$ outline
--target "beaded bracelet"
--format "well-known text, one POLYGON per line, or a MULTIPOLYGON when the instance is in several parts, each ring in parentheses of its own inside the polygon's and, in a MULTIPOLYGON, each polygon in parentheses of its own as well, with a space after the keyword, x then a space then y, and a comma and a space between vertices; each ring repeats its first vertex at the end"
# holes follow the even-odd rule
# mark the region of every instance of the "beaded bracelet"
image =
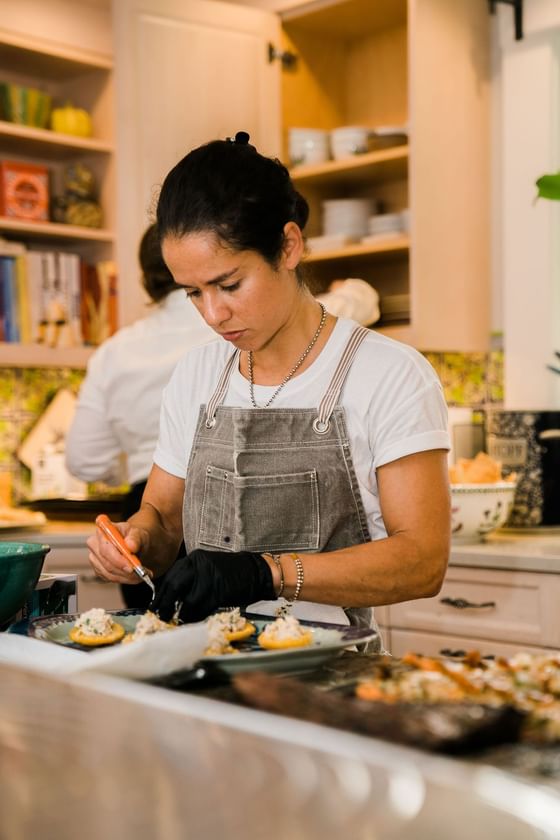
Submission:
POLYGON ((298 554, 292 552, 289 556, 293 559, 296 569, 296 581, 295 590, 292 598, 288 599, 291 604, 295 603, 301 592, 304 581, 304 570, 302 561, 298 554))

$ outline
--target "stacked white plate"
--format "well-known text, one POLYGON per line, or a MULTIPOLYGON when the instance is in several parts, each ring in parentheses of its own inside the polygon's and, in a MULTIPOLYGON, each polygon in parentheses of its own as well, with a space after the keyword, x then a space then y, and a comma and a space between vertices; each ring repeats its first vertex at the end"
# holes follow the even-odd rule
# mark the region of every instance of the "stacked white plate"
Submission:
POLYGON ((289 156, 291 165, 295 165, 321 163, 329 159, 329 133, 325 130, 306 128, 289 128, 289 156))
POLYGON ((328 236, 342 234, 353 237, 360 238, 368 234, 368 219, 375 208, 375 202, 371 199, 335 199, 322 202, 323 216, 323 233, 328 236))
POLYGON ((405 211, 397 213, 380 214, 372 216, 368 219, 368 232, 361 240, 365 242, 375 241, 381 238, 389 238, 401 235, 405 230, 405 224, 408 225, 408 218, 405 211))

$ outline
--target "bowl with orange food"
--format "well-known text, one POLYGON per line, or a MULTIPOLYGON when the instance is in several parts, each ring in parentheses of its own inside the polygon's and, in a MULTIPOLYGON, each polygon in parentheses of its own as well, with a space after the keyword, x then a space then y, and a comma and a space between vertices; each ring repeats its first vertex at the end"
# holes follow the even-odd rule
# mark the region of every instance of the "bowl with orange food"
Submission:
POLYGON ((449 468, 451 491, 451 527, 453 543, 477 543, 485 540, 487 536, 506 524, 513 505, 516 488, 517 477, 514 473, 504 477, 502 473, 502 465, 483 452, 479 452, 474 459, 459 459, 456 464, 449 468))

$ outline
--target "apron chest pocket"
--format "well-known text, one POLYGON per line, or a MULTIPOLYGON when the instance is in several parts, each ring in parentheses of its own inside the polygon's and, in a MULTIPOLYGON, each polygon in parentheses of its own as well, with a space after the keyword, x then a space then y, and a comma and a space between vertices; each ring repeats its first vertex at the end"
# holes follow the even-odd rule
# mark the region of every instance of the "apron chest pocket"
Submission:
POLYGON ((208 464, 206 471, 200 519, 199 544, 210 546, 227 551, 253 551, 318 550, 320 529, 317 475, 315 470, 297 473, 253 476, 240 476, 208 464))

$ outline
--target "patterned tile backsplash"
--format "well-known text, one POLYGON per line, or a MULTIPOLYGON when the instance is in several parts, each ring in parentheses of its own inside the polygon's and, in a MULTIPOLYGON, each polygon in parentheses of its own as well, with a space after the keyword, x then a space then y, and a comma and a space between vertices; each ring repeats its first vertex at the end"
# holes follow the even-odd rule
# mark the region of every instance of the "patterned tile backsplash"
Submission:
MULTIPOLYGON (((29 471, 19 462, 15 453, 19 445, 60 388, 68 388, 77 394, 85 371, 65 368, 0 368, 0 501, 8 502, 9 495, 14 502, 28 498, 30 483, 29 471)), ((503 351, 496 350, 486 354, 443 353, 424 353, 435 369, 443 385, 446 399, 449 405, 481 407, 488 403, 499 404, 503 402, 503 351)))
POLYGON ((9 497, 16 502, 28 497, 30 485, 29 471, 17 458, 16 451, 35 423, 59 389, 66 388, 77 394, 85 372, 67 368, 0 368, 0 393, 2 398, 0 404, 0 482, 1 496, 0 501, 7 502, 9 497))

